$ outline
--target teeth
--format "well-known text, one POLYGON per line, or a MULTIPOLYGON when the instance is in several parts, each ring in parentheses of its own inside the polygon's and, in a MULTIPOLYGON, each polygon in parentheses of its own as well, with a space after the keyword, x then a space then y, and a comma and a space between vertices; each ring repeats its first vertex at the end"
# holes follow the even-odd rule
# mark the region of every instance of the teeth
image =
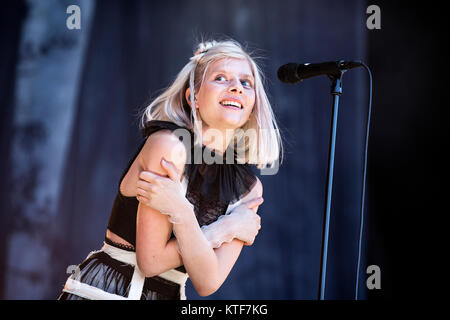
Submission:
POLYGON ((222 101, 221 104, 224 105, 231 105, 237 107, 241 109, 242 107, 243 106, 239 103, 234 101, 222 101))

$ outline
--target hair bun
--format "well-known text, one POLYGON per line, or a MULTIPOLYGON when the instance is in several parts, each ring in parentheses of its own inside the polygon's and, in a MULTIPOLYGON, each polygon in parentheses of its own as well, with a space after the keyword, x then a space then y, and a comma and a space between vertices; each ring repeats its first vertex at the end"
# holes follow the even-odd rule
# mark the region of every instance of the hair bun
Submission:
POLYGON ((194 53, 194 56, 207 52, 210 48, 216 45, 218 43, 214 40, 210 41, 208 41, 202 42, 198 44, 197 49, 194 53))

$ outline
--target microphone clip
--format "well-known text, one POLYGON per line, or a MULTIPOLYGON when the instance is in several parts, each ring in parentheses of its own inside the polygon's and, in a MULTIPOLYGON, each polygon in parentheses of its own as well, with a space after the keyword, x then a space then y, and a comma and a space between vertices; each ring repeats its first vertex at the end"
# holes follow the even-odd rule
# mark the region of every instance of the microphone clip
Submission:
POLYGON ((343 75, 348 69, 344 60, 340 60, 336 62, 337 66, 336 70, 337 71, 327 75, 328 77, 332 82, 330 91, 331 95, 336 95, 341 96, 342 94, 342 77, 343 75))

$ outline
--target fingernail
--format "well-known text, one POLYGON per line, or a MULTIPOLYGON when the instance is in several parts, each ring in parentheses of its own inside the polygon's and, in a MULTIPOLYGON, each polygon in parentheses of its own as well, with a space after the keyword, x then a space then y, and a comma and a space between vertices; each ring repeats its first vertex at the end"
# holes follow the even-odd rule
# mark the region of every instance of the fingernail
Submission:
POLYGON ((162 158, 162 163, 165 164, 166 164, 166 161, 163 159, 162 158))

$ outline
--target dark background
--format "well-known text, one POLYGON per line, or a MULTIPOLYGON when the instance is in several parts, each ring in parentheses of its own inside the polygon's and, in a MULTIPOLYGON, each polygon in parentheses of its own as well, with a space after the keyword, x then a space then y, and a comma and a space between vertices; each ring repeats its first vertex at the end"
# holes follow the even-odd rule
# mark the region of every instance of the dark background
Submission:
MULTIPOLYGON (((288 62, 317 62, 344 59, 358 59, 367 62, 373 73, 373 110, 369 151, 367 185, 367 203, 360 283, 360 299, 391 299, 393 295, 393 241, 402 231, 393 232, 395 218, 406 213, 398 199, 414 187, 403 184, 405 171, 419 178, 424 174, 420 150, 431 137, 431 120, 439 103, 435 79, 443 56, 439 48, 438 35, 442 32, 443 20, 438 19, 434 8, 415 8, 399 2, 331 1, 165 1, 45 1, 30 4, 20 1, 2 2, 0 21, 2 45, 0 64, 0 139, 0 299, 55 299, 64 285, 67 266, 80 263, 90 251, 100 248, 120 175, 140 141, 136 114, 170 83, 191 55, 196 40, 202 35, 213 37, 228 36, 259 50, 261 66, 267 77, 266 89, 279 122, 286 148, 285 161, 275 176, 260 176, 264 186, 264 204, 260 209, 262 228, 254 245, 244 249, 225 283, 216 293, 203 299, 316 299, 317 293, 331 103, 328 78, 317 77, 296 85, 281 84, 276 77, 277 67, 288 62), (67 30, 65 9, 72 3, 81 7, 82 30, 67 30), (376 264, 381 268, 381 290, 366 290, 366 266, 376 264), (381 30, 368 30, 366 8, 370 3, 381 7, 381 30)), ((352 299, 354 294, 365 115, 368 97, 368 78, 363 69, 354 69, 344 75, 339 117, 330 236, 326 299, 352 299)), ((188 280, 187 299, 200 299, 188 280)), ((414 204, 418 206, 423 200, 415 197, 414 204)))

